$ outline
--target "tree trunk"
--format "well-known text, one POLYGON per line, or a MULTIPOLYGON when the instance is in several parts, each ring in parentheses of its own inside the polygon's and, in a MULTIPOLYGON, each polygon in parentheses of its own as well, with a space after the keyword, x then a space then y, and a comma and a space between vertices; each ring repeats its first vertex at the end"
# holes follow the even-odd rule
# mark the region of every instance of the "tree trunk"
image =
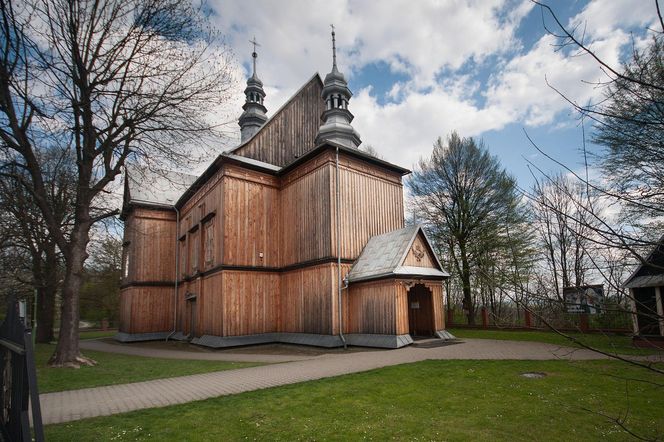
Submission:
POLYGON ((96 365, 95 361, 81 355, 79 347, 79 336, 80 304, 79 299, 80 291, 83 281, 83 267, 87 256, 86 247, 89 240, 89 226, 78 225, 73 228, 72 237, 66 261, 64 282, 62 292, 61 322, 59 336, 55 351, 49 361, 49 365, 55 367, 78 367, 82 365, 96 365))
POLYGON ((35 339, 39 343, 49 343, 54 339, 53 326, 54 321, 55 291, 51 291, 48 287, 42 287, 37 290, 37 327, 35 339))
POLYGON ((55 310, 55 301, 57 293, 58 283, 58 262, 54 243, 47 244, 48 250, 45 251, 46 257, 42 281, 43 285, 37 290, 37 323, 36 342, 41 343, 48 343, 54 340, 54 334, 53 330, 55 310))
POLYGON ((35 337, 36 341, 40 343, 48 343, 54 340, 53 329, 53 324, 55 317, 55 300, 58 290, 58 257, 56 253, 55 243, 50 243, 46 245, 44 252, 46 256, 46 260, 41 267, 43 270, 41 274, 39 287, 37 290, 37 333, 35 337))
POLYGON ((467 317, 468 325, 475 325, 474 308, 472 300, 471 288, 470 281, 470 267, 466 253, 465 246, 461 246, 460 249, 462 265, 461 279, 462 281, 462 287, 464 298, 464 305, 467 310, 467 317))

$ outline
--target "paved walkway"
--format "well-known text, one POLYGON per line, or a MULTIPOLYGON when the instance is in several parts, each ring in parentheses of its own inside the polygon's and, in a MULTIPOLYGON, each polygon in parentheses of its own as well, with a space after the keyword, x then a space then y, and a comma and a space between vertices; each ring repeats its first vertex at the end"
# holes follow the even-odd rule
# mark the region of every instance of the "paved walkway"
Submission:
MULTIPOLYGON (((338 353, 307 357, 296 356, 301 360, 270 365, 134 383, 44 394, 40 396, 44 424, 51 424, 148 408, 159 407, 266 388, 358 372, 394 365, 431 359, 549 360, 554 359, 578 360, 603 359, 601 355, 589 351, 541 343, 477 339, 465 339, 460 343, 433 348, 406 347, 397 350, 338 353)), ((167 354, 179 358, 208 354, 177 351, 147 349, 141 355, 163 357, 167 354)), ((247 354, 208 353, 219 356, 230 356, 230 360, 238 361, 247 354)), ((90 341, 81 342, 83 347, 97 350, 104 348, 90 341)), ((106 344, 117 351, 119 346, 106 344)), ((281 355, 258 355, 262 357, 281 355)))

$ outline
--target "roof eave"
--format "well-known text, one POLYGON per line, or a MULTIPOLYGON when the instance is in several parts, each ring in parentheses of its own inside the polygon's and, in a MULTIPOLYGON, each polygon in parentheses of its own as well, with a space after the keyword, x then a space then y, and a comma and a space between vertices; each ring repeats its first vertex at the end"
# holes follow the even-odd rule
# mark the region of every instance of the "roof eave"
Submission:
POLYGON ((396 165, 372 156, 361 151, 330 141, 326 141, 317 145, 300 157, 296 159, 282 168, 279 174, 282 175, 292 170, 301 164, 316 156, 322 151, 327 148, 337 148, 343 152, 359 158, 368 162, 390 170, 404 176, 410 174, 411 170, 396 165))

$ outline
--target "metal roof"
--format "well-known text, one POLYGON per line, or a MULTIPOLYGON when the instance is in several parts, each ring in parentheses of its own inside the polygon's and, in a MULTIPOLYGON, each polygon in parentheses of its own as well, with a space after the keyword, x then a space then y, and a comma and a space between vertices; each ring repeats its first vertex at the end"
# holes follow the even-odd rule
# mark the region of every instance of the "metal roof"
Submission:
POLYGON ((625 287, 630 288, 653 287, 664 286, 664 274, 657 275, 651 275, 641 276, 635 277, 625 284, 624 283, 625 287))
POLYGON ((221 156, 231 159, 249 166, 253 166, 256 168, 263 169, 270 172, 278 172, 283 168, 272 164, 257 160, 251 158, 229 153, 222 153, 221 156))
POLYGON ((649 281, 646 286, 643 282, 652 280, 645 277, 661 276, 664 272, 664 234, 652 249, 645 260, 645 265, 642 261, 627 279, 623 283, 623 287, 631 288, 638 287, 647 287, 652 286, 649 281), (642 281, 637 283, 637 280, 642 281))
POLYGON ((156 206, 173 207, 175 203, 185 190, 187 190, 196 179, 196 176, 167 170, 145 168, 137 166, 125 166, 125 181, 126 185, 125 204, 143 204, 156 206))
POLYGON ((420 226, 410 226, 370 238, 359 257, 355 262, 348 275, 348 282, 355 282, 392 276, 414 276, 449 277, 448 273, 444 271, 434 252, 426 235, 420 226), (402 265, 415 239, 421 231, 426 244, 435 258, 438 269, 431 268, 406 266, 402 265))

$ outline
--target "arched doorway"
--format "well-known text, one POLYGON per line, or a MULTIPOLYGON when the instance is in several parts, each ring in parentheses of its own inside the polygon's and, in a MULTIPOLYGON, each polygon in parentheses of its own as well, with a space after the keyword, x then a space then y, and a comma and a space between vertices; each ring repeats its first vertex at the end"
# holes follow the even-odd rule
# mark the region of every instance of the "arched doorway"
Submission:
POLYGON ((426 337, 433 336, 435 332, 434 315, 433 309, 432 294, 431 290, 422 284, 415 284, 408 292, 408 312, 409 334, 414 337, 426 337))

